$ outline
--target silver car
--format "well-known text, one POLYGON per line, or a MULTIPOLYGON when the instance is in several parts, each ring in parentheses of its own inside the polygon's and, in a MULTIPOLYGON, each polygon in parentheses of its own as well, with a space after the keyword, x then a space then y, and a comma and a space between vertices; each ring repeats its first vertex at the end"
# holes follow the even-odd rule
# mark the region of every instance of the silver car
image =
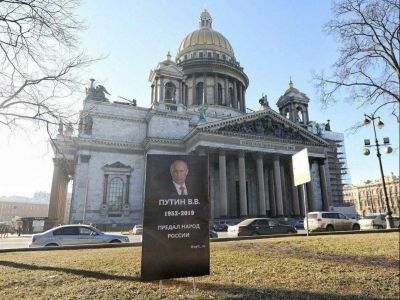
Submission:
POLYGON ((360 230, 360 224, 355 220, 351 219, 344 215, 340 213, 336 212, 328 212, 320 211, 318 212, 312 212, 308 213, 308 227, 307 226, 307 220, 304 218, 304 229, 311 231, 334 231, 355 230, 360 230))
POLYGON ((36 247, 51 246, 79 245, 86 244, 116 243, 125 243, 129 242, 129 238, 124 235, 106 234, 95 228, 91 226, 87 225, 65 225, 56 227, 42 233, 32 235, 32 239, 29 245, 30 248, 36 247))

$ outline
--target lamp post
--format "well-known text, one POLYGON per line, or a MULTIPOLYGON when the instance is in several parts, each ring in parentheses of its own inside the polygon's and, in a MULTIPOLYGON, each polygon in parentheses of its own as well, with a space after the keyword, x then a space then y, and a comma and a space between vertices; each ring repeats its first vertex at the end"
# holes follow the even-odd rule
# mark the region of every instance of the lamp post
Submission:
POLYGON ((369 138, 364 140, 364 144, 366 148, 364 148, 364 155, 369 155, 370 151, 368 148, 376 146, 377 155, 379 162, 381 176, 383 187, 385 199, 386 209, 386 218, 387 228, 394 228, 394 225, 392 216, 392 212, 390 208, 389 202, 384 175, 381 158, 380 146, 386 146, 385 151, 387 154, 391 153, 393 149, 389 146, 390 144, 389 138, 385 137, 383 140, 383 144, 379 144, 376 131, 375 120, 379 120, 377 124, 377 128, 381 129, 384 127, 384 123, 381 121, 379 115, 377 118, 374 112, 370 115, 365 114, 364 125, 368 125, 372 122, 374 131, 375 143, 371 145, 369 138))

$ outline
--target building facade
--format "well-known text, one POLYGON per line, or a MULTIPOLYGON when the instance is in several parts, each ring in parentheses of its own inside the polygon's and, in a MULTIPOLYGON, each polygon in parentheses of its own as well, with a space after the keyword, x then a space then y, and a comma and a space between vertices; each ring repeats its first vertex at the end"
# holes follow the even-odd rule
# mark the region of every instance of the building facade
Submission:
MULTIPOLYGON (((343 190, 344 197, 344 201, 355 206, 359 215, 364 216, 370 215, 385 214, 387 210, 382 181, 381 179, 374 181, 368 181, 362 184, 345 186, 343 190)), ((400 216, 400 194, 399 177, 392 175, 390 176, 385 176, 385 181, 388 198, 391 211, 394 216, 400 216)))
POLYGON ((16 202, 0 201, 0 221, 12 221, 19 217, 47 217, 48 213, 49 205, 47 204, 30 203, 16 202))
POLYGON ((183 39, 174 62, 170 54, 150 72, 151 108, 138 107, 135 103, 110 102, 106 97, 107 91, 103 86, 96 86, 93 79, 84 100, 77 134, 60 126, 58 135, 55 139, 54 171, 49 210, 49 226, 60 223, 61 217, 65 214, 67 184, 72 183, 72 198, 69 210, 69 223, 94 223, 100 226, 124 227, 141 222, 145 181, 150 179, 146 177, 146 154, 191 154, 208 156, 209 192, 212 219, 223 218, 241 218, 253 216, 269 216, 274 217, 304 216, 303 189, 294 186, 291 161, 291 155, 307 147, 313 181, 307 184, 306 195, 308 210, 328 210, 334 192, 332 182, 340 179, 331 170, 336 158, 329 154, 336 151, 337 145, 322 137, 321 133, 312 131, 308 111, 309 98, 293 86, 291 80, 288 88, 277 102, 279 113, 270 108, 266 97, 260 98, 260 111, 246 113, 246 90, 250 81, 236 58, 232 46, 224 36, 212 28, 212 18, 206 10, 200 16, 199 29, 192 32, 183 39))

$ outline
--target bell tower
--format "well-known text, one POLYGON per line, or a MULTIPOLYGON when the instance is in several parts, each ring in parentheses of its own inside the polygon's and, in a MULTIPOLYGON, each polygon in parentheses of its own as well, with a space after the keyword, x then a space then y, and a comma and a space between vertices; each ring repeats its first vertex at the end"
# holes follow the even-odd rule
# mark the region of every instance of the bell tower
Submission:
POLYGON ((280 114, 284 116, 293 122, 297 123, 302 126, 307 127, 309 120, 308 108, 309 98, 303 93, 294 87, 290 77, 289 88, 285 92, 279 99, 277 103, 279 110, 280 114))

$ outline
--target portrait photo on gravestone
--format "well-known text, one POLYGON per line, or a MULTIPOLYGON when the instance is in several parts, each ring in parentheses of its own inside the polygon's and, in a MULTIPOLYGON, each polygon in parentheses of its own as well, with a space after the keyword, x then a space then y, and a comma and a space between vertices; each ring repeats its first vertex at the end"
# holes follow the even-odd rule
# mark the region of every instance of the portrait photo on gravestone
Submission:
POLYGON ((208 176, 208 156, 180 155, 166 155, 148 154, 147 159, 143 228, 141 275, 141 280, 157 280, 182 277, 208 275, 210 271, 209 254, 209 221, 208 176))

